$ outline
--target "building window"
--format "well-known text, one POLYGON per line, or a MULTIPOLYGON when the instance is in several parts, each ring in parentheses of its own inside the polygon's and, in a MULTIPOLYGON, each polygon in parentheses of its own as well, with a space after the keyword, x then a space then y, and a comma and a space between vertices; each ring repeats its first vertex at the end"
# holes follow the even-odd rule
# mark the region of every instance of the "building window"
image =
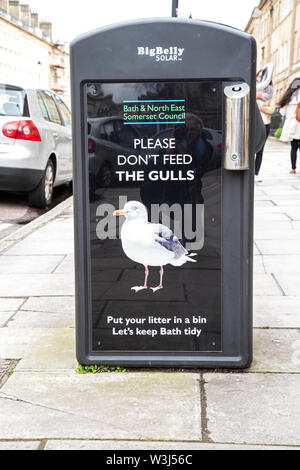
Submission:
POLYGON ((282 13, 281 18, 284 19, 290 12, 292 8, 292 1, 290 0, 282 0, 282 13))
POLYGON ((274 7, 273 18, 273 26, 274 30, 278 25, 279 21, 278 13, 279 11, 279 5, 277 2, 274 7))
POLYGON ((286 41, 285 43, 281 45, 280 50, 279 68, 279 72, 281 72, 287 68, 288 64, 288 44, 286 41))
POLYGON ((287 41, 281 46, 280 50, 279 69, 279 73, 287 68, 288 68, 289 63, 290 47, 290 41, 287 41))
POLYGON ((294 63, 298 63, 296 62, 300 61, 300 28, 299 30, 295 32, 295 36, 294 51, 294 63))
POLYGON ((272 55, 271 63, 272 62, 274 66, 274 72, 275 74, 278 73, 279 69, 278 58, 278 50, 276 50, 272 55))
POLYGON ((283 44, 280 48, 279 66, 279 71, 280 73, 283 69, 283 44))

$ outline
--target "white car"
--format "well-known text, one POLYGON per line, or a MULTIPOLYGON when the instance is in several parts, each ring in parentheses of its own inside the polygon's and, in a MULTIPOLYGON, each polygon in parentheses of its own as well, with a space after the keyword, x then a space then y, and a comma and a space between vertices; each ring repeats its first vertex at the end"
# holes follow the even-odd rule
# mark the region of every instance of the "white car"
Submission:
POLYGON ((50 205, 52 200, 54 187, 72 181, 72 146, 71 113, 67 106, 57 94, 51 91, 26 89, 6 84, 0 84, 0 190, 27 192, 29 197, 29 205, 33 207, 44 208, 50 205))

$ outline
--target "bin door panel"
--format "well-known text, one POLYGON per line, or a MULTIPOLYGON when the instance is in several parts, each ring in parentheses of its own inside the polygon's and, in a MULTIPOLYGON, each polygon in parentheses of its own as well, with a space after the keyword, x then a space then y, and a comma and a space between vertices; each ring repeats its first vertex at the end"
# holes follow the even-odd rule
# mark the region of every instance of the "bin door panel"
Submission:
POLYGON ((86 114, 86 157, 89 163, 89 272, 91 288, 89 292, 90 319, 92 324, 91 350, 98 354, 110 352, 188 352, 192 355, 222 351, 222 232, 221 228, 222 194, 223 93, 224 85, 221 81, 202 81, 187 82, 87 83, 84 88, 86 114))

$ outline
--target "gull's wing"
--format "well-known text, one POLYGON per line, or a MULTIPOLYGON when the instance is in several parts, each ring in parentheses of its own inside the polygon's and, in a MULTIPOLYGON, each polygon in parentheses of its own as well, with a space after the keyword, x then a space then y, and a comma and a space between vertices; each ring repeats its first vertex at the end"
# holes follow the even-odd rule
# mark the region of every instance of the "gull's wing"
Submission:
POLYGON ((164 248, 169 251, 174 253, 174 260, 176 260, 187 254, 188 254, 187 250, 183 247, 179 240, 169 228, 161 224, 150 224, 153 232, 155 242, 156 242, 164 248))

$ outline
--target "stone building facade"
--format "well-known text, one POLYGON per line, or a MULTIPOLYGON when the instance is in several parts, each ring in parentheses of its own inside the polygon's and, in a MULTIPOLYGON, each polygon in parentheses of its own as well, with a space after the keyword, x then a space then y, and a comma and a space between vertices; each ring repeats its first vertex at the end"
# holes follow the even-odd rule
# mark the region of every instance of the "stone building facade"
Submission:
POLYGON ((30 6, 21 4, 16 0, 0 0, 0 83, 7 83, 30 88, 43 88, 50 89, 57 92, 68 102, 70 101, 70 89, 69 54, 65 49, 63 45, 55 44, 52 39, 52 25, 48 22, 39 22, 38 14, 31 11, 30 6))
POLYGON ((277 102, 282 94, 294 78, 300 77, 300 0, 261 0, 257 8, 255 8, 246 28, 246 32, 254 36, 257 42, 257 61, 258 70, 269 62, 274 63, 274 73, 273 80, 275 101, 277 102))

